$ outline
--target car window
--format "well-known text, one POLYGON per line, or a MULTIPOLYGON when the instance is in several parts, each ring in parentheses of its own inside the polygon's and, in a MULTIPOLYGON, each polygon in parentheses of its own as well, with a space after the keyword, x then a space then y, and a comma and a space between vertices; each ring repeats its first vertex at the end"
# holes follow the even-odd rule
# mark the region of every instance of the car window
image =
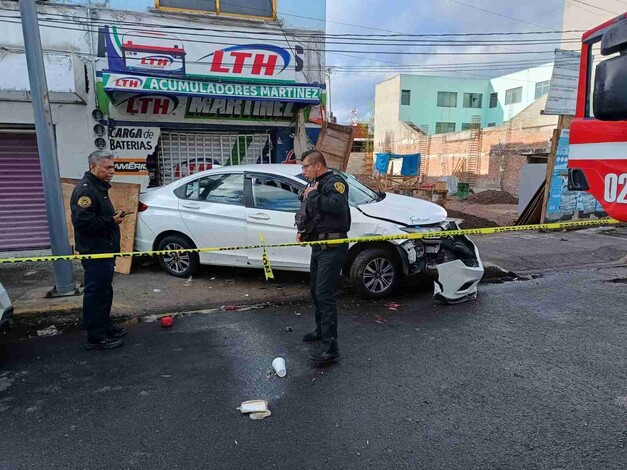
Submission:
POLYGON ((243 174, 221 174, 204 177, 193 181, 187 184, 185 194, 185 199, 196 200, 217 203, 235 205, 244 205, 244 197, 243 188, 244 178, 243 174))
POLYGON ((253 176, 252 179, 252 186, 253 202, 255 207, 261 209, 291 212, 298 212, 300 205, 300 201, 298 197, 298 188, 295 187, 279 179, 270 177, 253 176))
MULTIPOLYGON (((340 172, 334 170, 335 173, 343 178, 347 183, 349 187, 348 195, 349 199, 349 206, 357 206, 379 201, 381 198, 377 193, 359 181, 353 176, 351 174, 340 172)), ((306 178, 302 175, 297 175, 298 178, 306 182, 306 178)))

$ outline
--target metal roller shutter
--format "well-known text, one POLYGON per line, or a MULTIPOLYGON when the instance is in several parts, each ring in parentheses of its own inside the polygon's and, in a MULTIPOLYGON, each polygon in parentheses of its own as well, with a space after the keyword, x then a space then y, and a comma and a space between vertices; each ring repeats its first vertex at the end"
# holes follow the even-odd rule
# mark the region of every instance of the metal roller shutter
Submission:
POLYGON ((50 244, 46 210, 36 136, 34 133, 0 133, 0 251, 14 251, 49 248, 50 244))
POLYGON ((213 133, 187 133, 162 131, 159 158, 160 175, 162 184, 168 184, 180 178, 205 170, 208 163, 221 165, 223 166, 241 164, 269 163, 272 146, 270 134, 235 134, 213 133))

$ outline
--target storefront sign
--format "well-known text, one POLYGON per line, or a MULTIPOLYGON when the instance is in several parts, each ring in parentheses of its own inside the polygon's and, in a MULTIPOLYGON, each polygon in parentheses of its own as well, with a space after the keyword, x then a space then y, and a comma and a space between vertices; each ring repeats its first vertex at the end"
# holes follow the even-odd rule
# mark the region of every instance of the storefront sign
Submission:
POLYGON ((110 70, 121 72, 139 72, 148 74, 177 76, 181 78, 188 77, 244 79, 253 79, 257 81, 282 81, 293 82, 297 81, 297 73, 303 71, 305 55, 304 47, 298 45, 295 38, 288 42, 280 29, 275 30, 278 38, 251 40, 250 35, 216 27, 211 27, 216 37, 200 39, 198 35, 188 36, 183 32, 175 34, 150 31, 129 30, 115 26, 107 26, 105 30, 107 56, 110 70))
POLYGON ((146 158, 154 152, 160 135, 160 128, 139 127, 111 127, 108 134, 109 140, 109 146, 114 155, 114 162, 116 173, 120 175, 148 175, 148 171, 146 167, 146 158))
POLYGON ((234 119, 259 120, 280 120, 291 121, 294 116, 294 102, 268 101, 237 100, 217 98, 205 98, 193 97, 188 99, 188 103, 185 115, 186 118, 211 118, 234 119))
POLYGON ((136 94, 130 95, 125 93, 114 97, 113 101, 116 107, 131 115, 163 116, 170 115, 175 112, 178 107, 180 102, 179 98, 173 96, 136 94))
POLYGON ((133 76, 127 74, 103 73, 103 81, 106 92, 119 92, 126 91, 135 92, 139 91, 164 93, 177 95, 194 96, 205 96, 217 98, 237 98, 259 100, 271 100, 297 102, 317 104, 320 102, 320 88, 315 86, 263 85, 254 85, 206 82, 165 78, 133 76))

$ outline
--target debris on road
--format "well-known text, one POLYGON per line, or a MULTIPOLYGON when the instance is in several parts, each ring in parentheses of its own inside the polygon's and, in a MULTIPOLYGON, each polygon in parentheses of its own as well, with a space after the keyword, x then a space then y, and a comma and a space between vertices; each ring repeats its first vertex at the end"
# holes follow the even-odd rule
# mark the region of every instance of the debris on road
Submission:
POLYGON ((158 293, 162 291, 159 289, 153 289, 154 294, 155 293, 158 293))
POLYGON ((236 408, 243 414, 256 413, 261 413, 269 411, 268 408, 268 401, 264 400, 249 400, 241 403, 240 407, 236 408))
POLYGON ((184 285, 185 287, 189 287, 192 286, 192 282, 193 276, 191 276, 185 281, 184 285))
POLYGON ((402 305, 398 303, 394 302, 389 302, 384 305, 390 310, 397 311, 402 305))
POLYGON ((288 333, 292 333, 293 332, 293 328, 288 326, 287 328, 286 326, 286 330, 288 333))
POLYGON ((385 319, 381 316, 379 315, 375 315, 374 318, 376 323, 380 323, 381 324, 385 323, 385 319))
POLYGON ((272 362, 272 366, 278 376, 282 378, 286 376, 287 373, 286 368, 286 364, 284 358, 280 357, 276 357, 272 362))
POLYGON ((25 272, 25 276, 30 276, 35 274, 39 271, 30 271, 26 273, 25 272))
POLYGON ((52 325, 42 330, 37 330, 37 335, 41 337, 44 337, 57 335, 61 333, 61 331, 57 330, 56 325, 52 325))
POLYGON ((161 323, 162 327, 167 328, 172 327, 173 323, 173 317, 169 316, 166 316, 161 318, 161 323))
POLYGON ((252 413, 249 415, 250 419, 255 420, 262 420, 266 418, 267 417, 271 416, 271 411, 269 410, 266 411, 257 413, 252 413))

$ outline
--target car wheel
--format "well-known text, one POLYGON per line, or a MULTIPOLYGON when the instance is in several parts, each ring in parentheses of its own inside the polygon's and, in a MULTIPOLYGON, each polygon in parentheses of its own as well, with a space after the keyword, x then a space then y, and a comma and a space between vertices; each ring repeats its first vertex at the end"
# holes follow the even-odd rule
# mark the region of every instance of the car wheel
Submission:
POLYGON ((361 297, 373 299, 383 298, 391 294, 397 284, 399 273, 399 269, 397 261, 391 252, 382 248, 365 249, 355 259, 350 270, 350 279, 354 289, 361 297))
MULTIPOLYGON (((170 253, 172 254, 158 255, 160 266, 169 274, 178 277, 185 278, 196 273, 200 265, 198 253, 170 253)), ((171 235, 166 237, 159 243, 158 250, 177 250, 195 248, 190 240, 182 236, 171 235)))

